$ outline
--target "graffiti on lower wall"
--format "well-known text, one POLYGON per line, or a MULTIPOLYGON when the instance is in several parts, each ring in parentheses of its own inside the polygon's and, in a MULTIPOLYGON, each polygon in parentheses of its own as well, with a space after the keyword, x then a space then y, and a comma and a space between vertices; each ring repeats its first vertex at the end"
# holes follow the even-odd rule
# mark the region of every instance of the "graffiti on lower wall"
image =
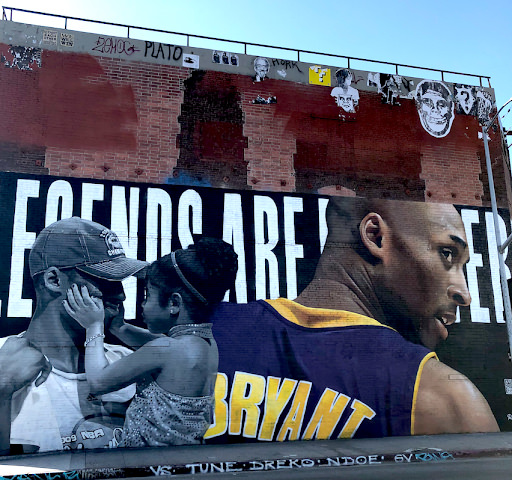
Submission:
POLYGON ((393 464, 398 465, 405 465, 415 463, 454 461, 459 455, 440 448, 427 448, 395 453, 380 453, 353 455, 341 455, 321 457, 272 458, 253 460, 230 460, 215 462, 199 462, 183 464, 158 464, 146 466, 113 468, 92 468, 54 473, 13 475, 2 477, 11 480, 90 480, 116 478, 165 476, 184 475, 195 475, 219 473, 233 473, 259 471, 270 471, 289 470, 346 467, 376 466, 393 464))

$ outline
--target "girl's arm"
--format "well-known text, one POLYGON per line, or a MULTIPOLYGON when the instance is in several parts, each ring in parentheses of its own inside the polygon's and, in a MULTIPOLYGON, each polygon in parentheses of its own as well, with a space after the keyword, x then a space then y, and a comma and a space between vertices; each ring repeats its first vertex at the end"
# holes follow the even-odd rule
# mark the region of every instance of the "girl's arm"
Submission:
POLYGON ((87 287, 83 286, 81 291, 74 285, 68 292, 68 300, 63 302, 67 312, 86 329, 85 356, 85 367, 91 394, 102 394, 114 391, 129 385, 144 374, 160 370, 165 361, 165 356, 169 343, 169 339, 165 337, 156 339, 146 344, 135 352, 109 365, 104 353, 104 343, 103 339, 104 317, 103 304, 100 298, 90 297, 87 287))
POLYGON ((161 335, 152 334, 146 329, 129 324, 124 321, 124 308, 121 306, 121 311, 113 320, 110 327, 110 332, 123 342, 125 344, 134 349, 137 349, 148 342, 157 338, 161 337, 161 335))

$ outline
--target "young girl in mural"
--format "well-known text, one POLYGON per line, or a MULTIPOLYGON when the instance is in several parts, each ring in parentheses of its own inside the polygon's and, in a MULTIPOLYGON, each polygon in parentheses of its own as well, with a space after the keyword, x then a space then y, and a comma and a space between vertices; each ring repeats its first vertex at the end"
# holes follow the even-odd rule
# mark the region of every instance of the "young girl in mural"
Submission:
POLYGON ((137 382, 137 394, 128 408, 120 446, 131 447, 200 444, 213 419, 214 398, 213 394, 218 365, 218 351, 212 332, 212 325, 208 320, 211 308, 222 300, 227 290, 234 285, 237 268, 237 257, 231 245, 217 239, 203 237, 195 244, 162 257, 149 266, 146 277, 146 296, 142 306, 144 320, 149 330, 125 324, 120 329, 133 345, 135 338, 150 339, 132 354, 108 366, 104 352, 104 312, 102 300, 91 296, 85 286, 80 291, 75 284, 69 290, 64 305, 68 313, 86 329, 85 366, 91 394, 104 394, 137 382))

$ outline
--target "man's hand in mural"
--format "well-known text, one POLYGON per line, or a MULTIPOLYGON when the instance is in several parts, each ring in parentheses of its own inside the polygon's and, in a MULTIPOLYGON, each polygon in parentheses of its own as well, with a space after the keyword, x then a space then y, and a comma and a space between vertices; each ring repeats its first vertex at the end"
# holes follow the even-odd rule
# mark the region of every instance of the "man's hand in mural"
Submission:
POLYGON ((80 324, 84 328, 89 328, 95 325, 100 326, 103 332, 104 316, 105 318, 103 303, 101 299, 90 295, 86 285, 83 285, 79 290, 78 285, 74 284, 67 290, 67 299, 63 300, 64 307, 68 314, 80 324))

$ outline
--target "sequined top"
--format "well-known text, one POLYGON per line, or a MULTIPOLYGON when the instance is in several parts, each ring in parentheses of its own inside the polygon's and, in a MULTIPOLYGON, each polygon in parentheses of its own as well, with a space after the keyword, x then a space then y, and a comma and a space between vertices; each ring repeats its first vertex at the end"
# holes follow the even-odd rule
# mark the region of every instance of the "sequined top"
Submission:
MULTIPOLYGON (((187 397, 169 392, 160 387, 156 382, 152 381, 137 394, 127 410, 122 439, 120 446, 125 447, 188 445, 202 443, 203 437, 213 420, 214 400, 213 390, 209 396, 193 397, 187 397)), ((185 325, 177 325, 170 330, 169 338, 185 335, 195 335, 205 339, 213 339, 212 324, 189 324, 185 325)))

